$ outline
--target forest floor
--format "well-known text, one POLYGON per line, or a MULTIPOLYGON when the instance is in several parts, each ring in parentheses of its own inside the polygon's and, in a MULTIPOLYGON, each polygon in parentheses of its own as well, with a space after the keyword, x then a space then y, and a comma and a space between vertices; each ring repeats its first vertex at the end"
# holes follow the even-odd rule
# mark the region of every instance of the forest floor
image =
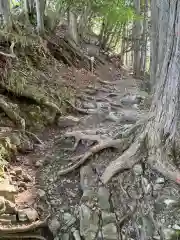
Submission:
MULTIPOLYGON (((135 80, 129 72, 117 69, 112 63, 105 61, 105 63, 92 72, 82 69, 78 69, 61 64, 53 58, 45 58, 44 49, 38 53, 38 44, 33 52, 26 52, 26 56, 21 56, 21 61, 9 61, 0 58, 0 68, 4 70, 7 63, 13 66, 12 74, 0 89, 3 88, 1 97, 9 102, 9 106, 15 106, 16 113, 24 119, 28 130, 36 133, 37 137, 29 133, 36 143, 28 140, 24 141, 25 133, 21 135, 24 145, 17 144, 17 136, 14 144, 20 146, 11 161, 5 168, 5 179, 1 175, 0 190, 0 238, 9 239, 74 240, 91 240, 95 239, 112 240, 121 239, 126 240, 164 239, 169 240, 173 234, 178 239, 180 228, 180 204, 179 199, 180 189, 176 184, 168 181, 158 173, 151 170, 143 160, 131 169, 118 174, 112 178, 109 184, 104 185, 101 180, 101 176, 108 164, 114 160, 126 150, 127 145, 99 147, 102 143, 121 138, 122 135, 128 136, 128 132, 132 129, 139 120, 145 118, 148 113, 148 93, 139 88, 142 80, 135 80), (33 230, 45 225, 43 218, 47 220, 48 226, 35 233, 33 230)), ((13 132, 15 127, 9 119, 17 115, 7 115, 7 108, 1 106, 0 138, 5 137, 5 144, 13 150, 13 144, 8 142, 4 132, 13 132)), ((132 137, 126 141, 133 141, 132 137)), ((13 134, 17 135, 17 129, 13 134)))
POLYGON ((60 72, 62 79, 67 80, 66 84, 76 84, 76 98, 71 107, 68 115, 58 118, 58 126, 52 126, 47 128, 38 136, 43 143, 37 146, 31 154, 18 154, 16 163, 10 165, 15 172, 20 167, 24 176, 29 176, 29 184, 23 184, 21 180, 21 189, 16 198, 16 204, 20 207, 26 206, 36 210, 43 215, 51 214, 48 224, 51 234, 46 231, 43 234, 46 239, 71 239, 80 240, 81 238, 86 240, 99 239, 113 240, 120 239, 170 239, 170 235, 176 234, 180 227, 179 197, 180 189, 174 184, 168 181, 157 173, 150 170, 145 162, 137 164, 132 169, 116 175, 109 184, 104 186, 99 178, 110 162, 119 156, 123 150, 108 148, 93 155, 75 169, 67 173, 62 171, 73 166, 81 159, 77 156, 82 156, 91 149, 94 144, 101 140, 114 139, 130 129, 137 121, 147 115, 147 110, 144 106, 143 101, 147 97, 147 93, 139 89, 139 81, 134 79, 130 74, 124 76, 112 64, 108 63, 106 65, 96 70, 94 74, 81 70, 67 68, 63 65, 60 72), (76 140, 80 140, 75 148, 73 148, 76 140))

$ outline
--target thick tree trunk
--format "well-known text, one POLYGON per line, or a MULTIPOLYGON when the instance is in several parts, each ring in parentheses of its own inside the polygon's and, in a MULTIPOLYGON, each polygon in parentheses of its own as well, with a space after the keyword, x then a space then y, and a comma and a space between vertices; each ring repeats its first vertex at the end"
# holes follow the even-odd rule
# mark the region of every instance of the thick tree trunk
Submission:
MULTIPOLYGON (((134 75, 137 79, 140 75, 140 46, 141 30, 141 21, 139 20, 135 20, 134 26, 133 37, 135 39, 134 44, 134 75)), ((134 0, 134 4, 137 16, 138 15, 140 15, 140 0, 134 0)))
POLYGON ((77 22, 77 18, 74 12, 72 12, 69 8, 68 13, 68 29, 69 27, 68 32, 69 37, 77 46, 79 43, 78 33, 77 22))
MULTIPOLYGON (((139 161, 146 159, 150 167, 164 175, 168 179, 172 180, 179 184, 180 184, 180 172, 174 164, 176 162, 179 151, 179 137, 178 126, 180 107, 180 69, 178 64, 180 61, 180 34, 176 34, 180 25, 180 1, 178 0, 170 1, 163 0, 162 3, 168 3, 169 9, 165 8, 163 4, 160 5, 160 11, 164 12, 168 18, 168 22, 162 20, 158 23, 161 29, 165 29, 166 24, 166 44, 163 61, 161 68, 157 69, 157 72, 160 71, 156 80, 156 86, 153 100, 149 115, 149 118, 144 130, 129 148, 117 159, 110 164, 106 169, 102 177, 102 181, 106 183, 117 173, 123 170, 130 168, 139 161)), ((157 13, 157 9, 155 7, 151 15, 153 16, 157 13)), ((158 32, 154 32, 155 36, 157 36, 158 32)), ((152 62, 155 61, 157 60, 152 58, 152 62)), ((161 63, 157 62, 160 66, 161 63)), ((160 61, 160 57, 157 59, 160 61)))
POLYGON ((9 0, 0 0, 0 9, 1 13, 3 16, 4 20, 4 24, 10 26, 12 26, 11 15, 10 11, 10 7, 9 0))
POLYGON ((44 3, 45 5, 44 0, 35 0, 36 2, 36 7, 37 23, 37 27, 38 33, 42 35, 44 34, 44 29, 45 31, 44 26, 44 10, 45 8, 44 3))
POLYGON ((91 5, 89 1, 89 4, 86 6, 84 8, 82 12, 82 14, 79 21, 78 28, 78 32, 79 34, 83 39, 84 31, 86 31, 85 28, 87 28, 89 17, 91 13, 91 5))

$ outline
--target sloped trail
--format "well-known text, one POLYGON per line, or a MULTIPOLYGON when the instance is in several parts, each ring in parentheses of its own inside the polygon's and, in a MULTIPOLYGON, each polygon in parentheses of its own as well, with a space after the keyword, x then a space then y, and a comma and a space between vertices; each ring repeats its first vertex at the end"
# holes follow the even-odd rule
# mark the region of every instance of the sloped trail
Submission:
MULTIPOLYGON (((109 185, 104 186, 100 178, 105 169, 111 161, 115 159, 125 150, 123 145, 104 146, 97 149, 95 144, 99 143, 100 147, 104 141, 110 141, 117 138, 122 134, 132 128, 137 121, 146 116, 147 111, 140 107, 146 93, 140 91, 138 87, 138 81, 134 79, 129 75, 128 77, 122 77, 121 72, 112 66, 106 65, 97 70, 95 75, 89 74, 87 78, 92 80, 87 87, 80 88, 76 98, 76 102, 69 102, 70 114, 71 115, 59 118, 59 126, 48 128, 39 136, 43 141, 44 144, 36 148, 35 152, 26 156, 18 155, 18 165, 21 165, 24 172, 29 174, 32 180, 26 190, 19 193, 16 199, 16 203, 23 206, 27 205, 38 210, 39 213, 46 216, 50 213, 51 215, 48 225, 51 232, 44 232, 45 239, 71 239, 80 240, 105 239, 107 240, 120 239, 157 239, 161 235, 160 230, 165 229, 172 228, 173 224, 178 224, 178 215, 169 214, 169 210, 165 207, 159 211, 159 205, 169 202, 178 201, 179 189, 176 185, 168 182, 157 173, 152 172, 145 163, 140 163, 135 165, 132 170, 123 172, 114 177, 109 185), (89 153, 92 148, 96 149, 89 153)), ((79 79, 84 76, 78 75, 79 79)))

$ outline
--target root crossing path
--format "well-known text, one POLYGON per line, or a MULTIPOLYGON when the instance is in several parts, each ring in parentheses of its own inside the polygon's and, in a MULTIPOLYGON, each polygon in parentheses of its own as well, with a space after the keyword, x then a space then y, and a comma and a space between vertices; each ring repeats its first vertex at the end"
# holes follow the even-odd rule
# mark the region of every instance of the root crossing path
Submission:
POLYGON ((138 162, 129 170, 129 161, 123 167, 126 171, 119 173, 111 179, 110 183, 105 185, 102 180, 101 176, 108 165, 125 151, 135 139, 138 129, 138 124, 141 125, 145 121, 147 113, 142 107, 147 94, 139 89, 137 81, 130 76, 125 78, 121 77, 118 71, 114 69, 108 70, 107 65, 104 69, 98 70, 94 78, 96 79, 95 84, 90 84, 78 94, 75 102, 68 101, 71 114, 64 117, 60 117, 58 121, 58 130, 50 129, 43 134, 42 138, 45 139, 43 147, 34 156, 38 168, 37 173, 37 182, 39 198, 39 208, 48 210, 51 214, 51 218, 49 221, 49 228, 54 236, 46 239, 73 239, 78 240, 83 239, 87 240, 100 239, 104 240, 129 239, 162 239, 168 239, 167 234, 176 234, 177 228, 180 227, 179 217, 174 215, 173 210, 177 207, 179 192, 178 186, 165 180, 165 178, 158 173, 151 170, 145 162, 138 162))

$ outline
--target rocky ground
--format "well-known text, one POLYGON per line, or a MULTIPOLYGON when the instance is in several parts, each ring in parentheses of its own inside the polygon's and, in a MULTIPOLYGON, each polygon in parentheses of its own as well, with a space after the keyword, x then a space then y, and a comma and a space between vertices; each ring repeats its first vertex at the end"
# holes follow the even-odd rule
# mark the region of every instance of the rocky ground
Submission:
MULTIPOLYGON (((92 148, 105 141, 118 138, 129 131, 139 119, 145 118, 148 109, 144 108, 148 96, 147 92, 143 91, 139 88, 139 83, 130 76, 124 76, 112 66, 107 65, 97 70, 95 75, 89 73, 84 76, 82 72, 77 71, 74 75, 74 80, 88 78, 83 88, 80 83, 75 87, 79 88, 76 97, 76 101, 68 101, 70 109, 69 115, 58 118, 58 126, 46 129, 39 137, 43 144, 37 144, 33 153, 19 154, 13 164, 7 168, 7 179, 0 183, 0 205, 1 209, 0 222, 3 229, 11 224, 15 228, 19 227, 19 239, 24 238, 35 239, 78 240, 82 239, 86 240, 99 239, 107 240, 126 239, 131 240, 160 239, 178 239, 180 228, 179 193, 180 189, 174 184, 168 181, 157 173, 151 171, 143 160, 134 166, 132 170, 121 173, 114 177, 108 186, 101 182, 101 175, 107 165, 121 154, 126 149, 108 148, 95 154, 91 153, 92 148), (46 219, 49 227, 39 233, 23 234, 23 229, 30 225, 30 230, 42 227, 46 219), (87 159, 83 160, 83 156, 89 154, 87 159), (50 214, 49 219, 45 218, 50 214)), ((8 239, 18 238, 11 232, 7 232, 0 228, 2 238, 8 239)))

